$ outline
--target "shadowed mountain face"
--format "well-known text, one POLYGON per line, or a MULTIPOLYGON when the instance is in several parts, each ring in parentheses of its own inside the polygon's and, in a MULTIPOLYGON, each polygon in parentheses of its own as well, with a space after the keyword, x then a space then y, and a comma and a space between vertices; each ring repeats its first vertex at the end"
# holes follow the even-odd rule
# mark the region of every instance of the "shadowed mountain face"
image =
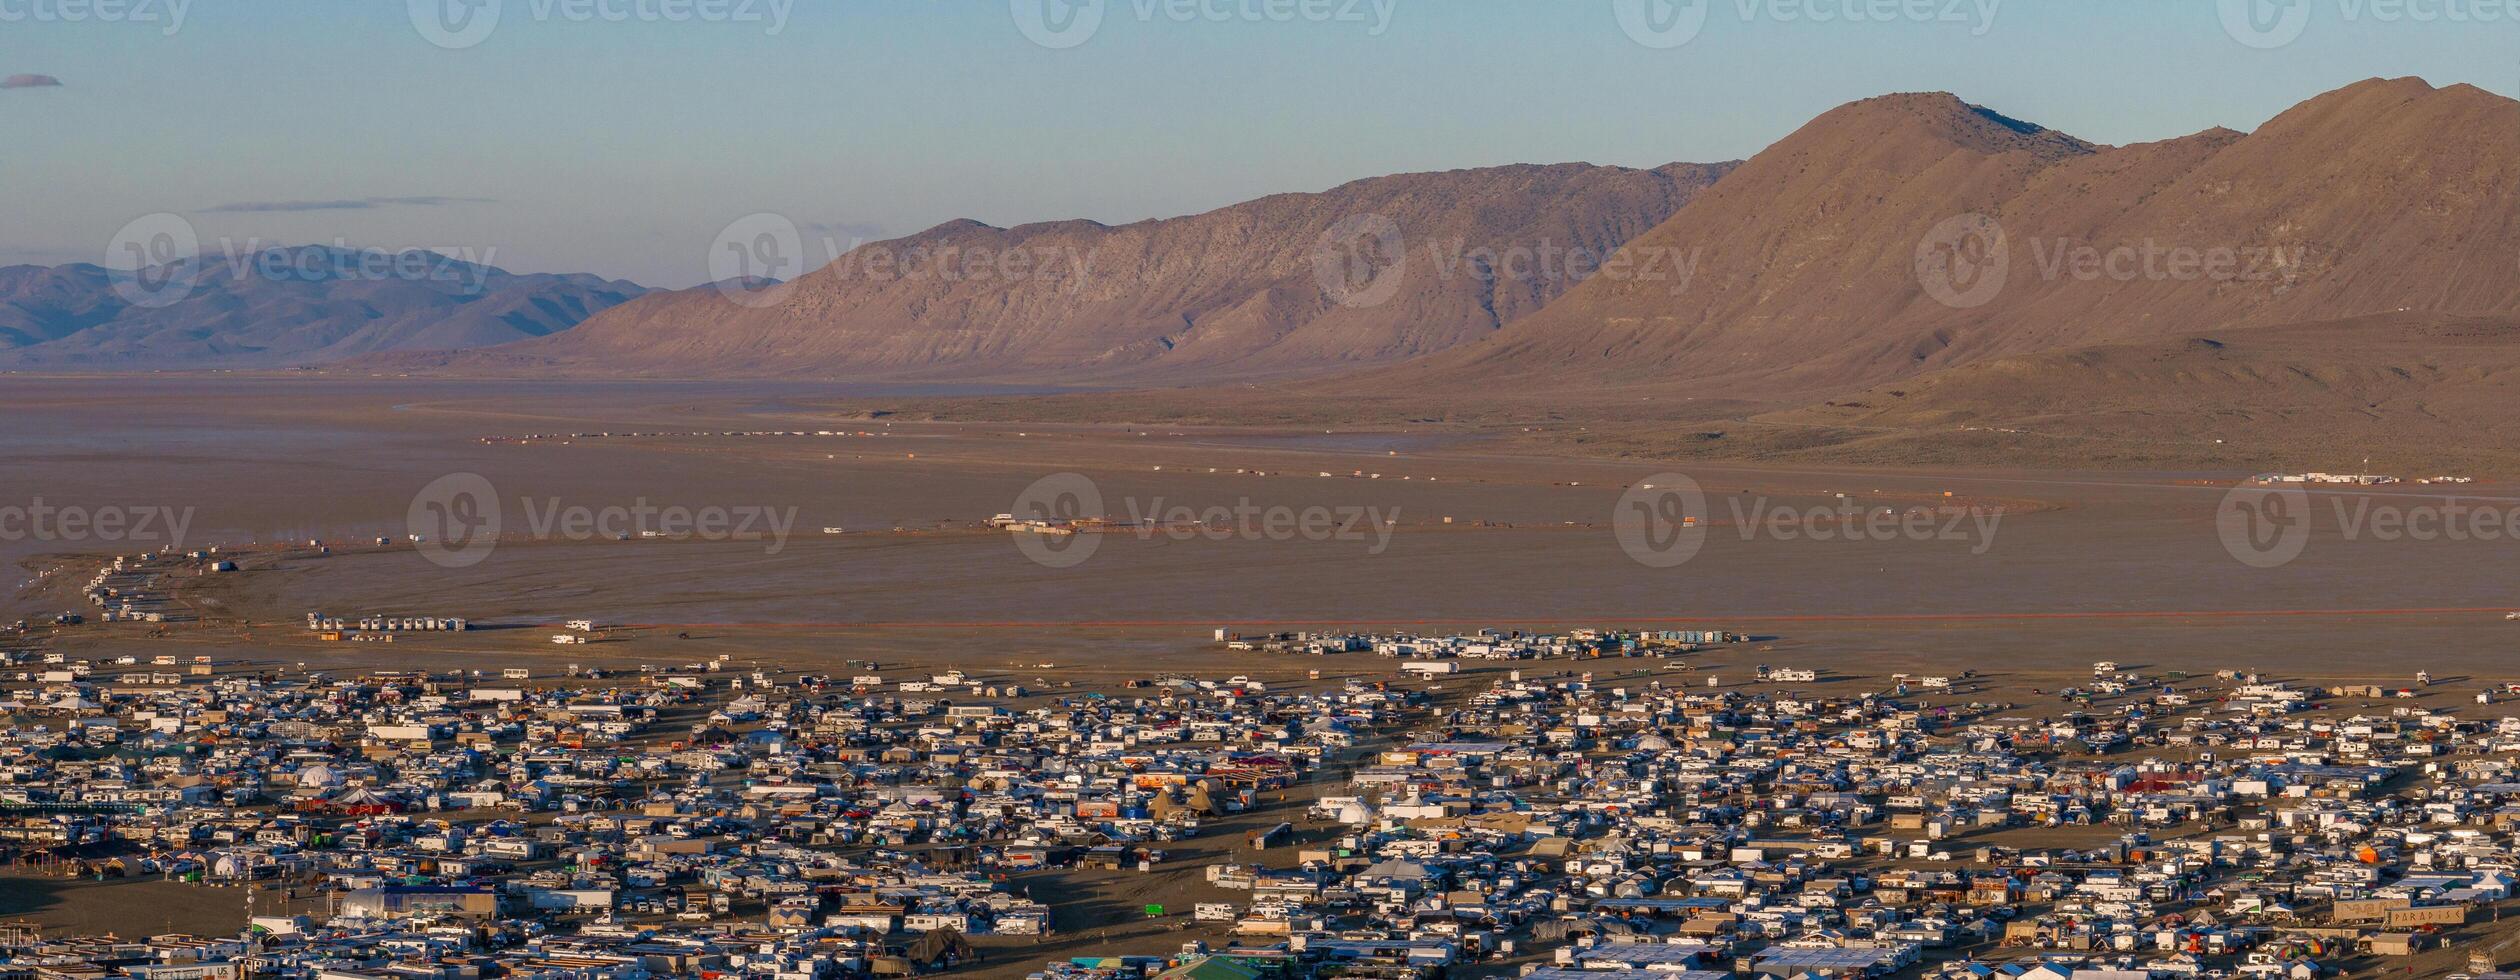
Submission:
POLYGON ((1398 369, 1388 380, 1406 383, 1492 383, 1504 380, 1688 384, 1696 390, 1818 394, 1992 358, 2185 335, 2213 329, 2315 322, 2406 310, 2444 314, 2520 313, 2520 104, 2474 88, 2401 80, 2364 82, 2301 104, 2248 135, 2220 129, 2160 143, 2106 149, 2002 117, 1945 95, 1892 95, 1835 109, 1752 159, 1673 218, 1626 247, 1699 255, 1696 274, 1682 295, 1601 276, 1483 342, 1398 369))
MULTIPOLYGON (((652 375, 1066 381, 1159 384, 1310 374, 1398 361, 1471 343, 1538 309, 1599 268, 1621 243, 1661 223, 1730 167, 1680 164, 1649 170, 1567 164, 1402 175, 1357 181, 1323 193, 1277 195, 1193 216, 1116 226, 1075 220, 1002 229, 963 220, 899 240, 862 246, 792 283, 761 291, 702 289, 655 295, 613 310, 568 333, 492 351, 433 360, 452 370, 551 370, 652 375)), ((424 365, 434 359, 410 356, 389 362, 424 365)))
POLYGON ((330 361, 379 351, 464 348, 501 344, 556 333, 647 291, 634 284, 583 275, 523 275, 426 252, 397 253, 313 246, 204 257, 198 263, 135 274, 89 265, 0 267, 0 365, 29 368, 112 369, 286 366, 330 361))

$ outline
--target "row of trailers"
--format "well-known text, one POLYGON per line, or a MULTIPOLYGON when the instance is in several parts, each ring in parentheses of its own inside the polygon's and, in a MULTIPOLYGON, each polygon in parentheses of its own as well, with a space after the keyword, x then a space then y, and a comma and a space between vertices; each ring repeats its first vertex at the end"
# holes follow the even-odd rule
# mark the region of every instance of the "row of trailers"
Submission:
POLYGON ((366 632, 411 632, 466 631, 469 627, 468 620, 461 618, 431 617, 366 617, 354 620, 327 617, 319 613, 308 613, 307 628, 314 631, 337 632, 353 629, 366 632))

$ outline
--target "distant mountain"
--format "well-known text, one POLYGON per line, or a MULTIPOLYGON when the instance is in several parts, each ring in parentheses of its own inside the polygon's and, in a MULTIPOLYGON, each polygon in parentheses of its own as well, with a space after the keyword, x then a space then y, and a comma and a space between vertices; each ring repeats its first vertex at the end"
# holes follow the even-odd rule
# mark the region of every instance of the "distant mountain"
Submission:
MULTIPOLYGON (((2109 344, 2132 344, 2233 328, 2321 322, 2402 311, 2449 315, 2520 314, 2520 103, 2465 85, 2437 89, 2419 79, 2371 80, 2308 101, 2247 134, 2218 129, 2164 142, 2113 148, 2093 145, 1938 94, 1884 96, 1835 109, 1758 155, 1627 250, 1702 255, 1685 292, 1600 276, 1482 341, 1371 378, 1377 386, 1571 383, 1673 385, 1698 391, 1808 397, 1987 360, 2109 344)), ((1993 374, 1969 382, 1981 397, 1993 374)))
POLYGON ((727 291, 705 288, 651 296, 599 316, 563 335, 450 357, 406 356, 379 362, 457 370, 838 378, 1052 380, 1163 384, 1307 374, 1399 361, 1476 341, 1547 304, 1592 271, 1624 241, 1661 223, 1732 166, 1676 164, 1652 170, 1568 164, 1514 166, 1364 179, 1321 193, 1277 195, 1192 216, 1117 226, 1073 220, 1003 229, 965 220, 854 250, 824 268, 772 289, 727 291))
POLYGON ((2304 102, 2248 134, 2220 128, 2157 143, 2104 147, 1940 94, 1889 95, 1836 108, 1745 162, 1641 171, 1581 165, 1520 166, 1366 179, 1317 194, 1278 195, 1194 216, 1112 227, 1081 220, 1001 229, 964 221, 872 246, 774 289, 678 291, 626 304, 564 334, 454 356, 400 355, 393 362, 456 371, 988 381, 1009 379, 1159 386, 1334 373, 1313 392, 1643 385, 1788 405, 1991 359, 2401 312, 2486 317, 2520 314, 2520 104, 2472 87, 2372 79, 2304 102), (1553 249, 1609 261, 1533 272, 1534 257, 1553 249), (1020 274, 967 274, 971 257, 1024 257, 1020 274))
POLYGON ((551 335, 648 291, 635 284, 584 275, 521 275, 432 253, 396 253, 313 246, 207 257, 176 272, 156 269, 151 279, 87 264, 0 267, 0 367, 115 369, 284 366, 328 362, 381 351, 480 347, 551 335))

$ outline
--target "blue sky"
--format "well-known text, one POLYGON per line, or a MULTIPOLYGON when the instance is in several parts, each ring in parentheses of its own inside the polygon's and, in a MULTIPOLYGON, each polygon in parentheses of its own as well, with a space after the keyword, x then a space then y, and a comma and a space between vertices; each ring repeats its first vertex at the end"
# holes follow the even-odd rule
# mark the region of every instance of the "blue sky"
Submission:
POLYGON ((1941 90, 2097 142, 2163 139, 2220 124, 2248 130, 2295 102, 2365 77, 2415 75, 2513 94, 2520 86, 2520 4, 2486 0, 2297 0, 2298 38, 2260 48, 2235 39, 2214 0, 1709 0, 1704 24, 1682 44, 1655 48, 1622 27, 1618 0, 1106 0, 1097 28, 1036 43, 1020 10, 1074 0, 497 0, 497 26, 471 46, 441 47, 401 0, 0 0, 0 74, 57 77, 2 88, 0 263, 99 261, 120 228, 153 212, 184 216, 205 240, 463 249, 517 271, 591 271, 671 287, 702 282, 717 233, 748 213, 779 213, 820 238, 905 234, 960 216, 1000 225, 1075 216, 1117 222, 1195 212, 1274 192, 1322 189, 1359 176, 1518 162, 1584 161, 1637 166, 1746 157, 1832 105, 1890 91, 1941 90))

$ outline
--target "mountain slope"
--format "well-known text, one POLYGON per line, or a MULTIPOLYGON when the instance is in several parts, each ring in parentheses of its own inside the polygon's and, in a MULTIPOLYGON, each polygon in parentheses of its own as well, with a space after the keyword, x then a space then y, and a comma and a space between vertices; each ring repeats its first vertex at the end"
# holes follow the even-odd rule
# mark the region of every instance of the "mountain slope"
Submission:
POLYGON ((2321 323, 2238 329, 1988 359, 1839 395, 1824 403, 1756 416, 1736 426, 1730 437, 1747 444, 1792 439, 1799 454, 1846 460, 1939 458, 1945 461, 2127 459, 2244 461, 2271 466, 2344 468, 2367 456, 2400 468, 2431 460, 2447 465, 2494 459, 2505 469, 2520 436, 2520 316, 2473 317, 2409 311, 2321 323))
POLYGON ((165 306, 136 303, 115 287, 129 276, 92 265, 0 267, 0 366, 121 369, 176 367, 269 367, 324 362, 380 351, 488 346, 556 333, 647 291, 634 284, 583 275, 523 275, 427 253, 406 253, 401 261, 385 262, 382 253, 314 246, 206 258, 195 268, 190 289, 165 306))
POLYGON ((435 361, 454 370, 524 369, 667 375, 1067 380, 1124 383, 1169 383, 1311 373, 1400 360, 1469 343, 1546 304, 1576 280, 1561 257, 1570 250, 1599 260, 1623 241, 1662 222, 1730 166, 1673 164, 1653 171, 1571 164, 1401 175, 1357 181, 1322 193, 1277 195, 1193 216, 1117 226, 1075 220, 1002 229, 963 220, 904 239, 868 245, 758 298, 776 301, 758 308, 708 288, 660 294, 607 313, 564 335, 435 361))
POLYGON ((2406 308, 2443 313, 2520 312, 2520 104, 2465 85, 2436 89, 2418 79, 2364 82, 2301 104, 2246 136, 2221 129, 2160 143, 2102 148, 2003 118, 1945 95, 1897 95, 1832 110, 1751 160, 1664 225, 1628 243, 1628 251, 1689 250, 1703 257, 1682 295, 1598 277, 1486 341, 1393 371, 1387 383, 1687 383, 1705 390, 1822 393, 1981 359, 2240 326, 2331 320, 2406 308), (1999 228, 2002 259, 1988 248, 1999 228))

